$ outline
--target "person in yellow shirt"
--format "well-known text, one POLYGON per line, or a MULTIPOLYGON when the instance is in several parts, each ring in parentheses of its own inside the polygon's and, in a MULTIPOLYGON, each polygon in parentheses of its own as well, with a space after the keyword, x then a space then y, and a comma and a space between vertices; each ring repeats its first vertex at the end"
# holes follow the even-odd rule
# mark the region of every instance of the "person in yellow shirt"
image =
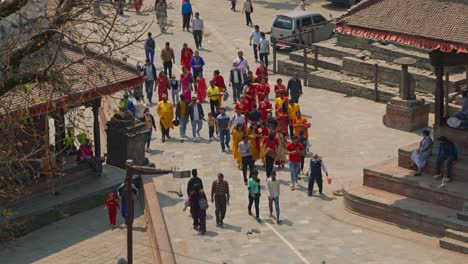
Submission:
POLYGON ((297 111, 296 117, 292 120, 292 125, 294 128, 294 134, 295 136, 299 136, 301 133, 301 131, 304 131, 304 137, 308 138, 309 134, 308 133, 308 127, 309 129, 311 125, 312 124, 308 123, 307 119, 303 117, 300 111, 297 111))
POLYGON ((160 122, 162 137, 162 142, 165 142, 166 138, 169 139, 171 138, 169 134, 170 129, 174 129, 174 127, 172 121, 174 117, 174 112, 172 103, 167 100, 167 95, 163 93, 162 97, 162 101, 159 102, 157 106, 157 112, 160 118, 160 122))
POLYGON ((288 102, 289 101, 287 97, 285 97, 285 92, 282 90, 279 91, 280 97, 276 98, 274 103, 275 107, 275 109, 276 109, 281 106, 282 106, 284 102, 288 102))
POLYGON ((289 133, 291 136, 294 135, 294 128, 292 124, 293 121, 296 117, 296 113, 301 110, 300 109, 299 104, 294 102, 293 100, 290 100, 288 104, 288 109, 289 127, 289 133))
POLYGON ((220 88, 214 85, 214 81, 212 79, 210 82, 210 86, 207 91, 207 94, 209 98, 210 106, 210 110, 213 115, 215 114, 216 107, 218 107, 220 102, 222 93, 220 93, 220 88))

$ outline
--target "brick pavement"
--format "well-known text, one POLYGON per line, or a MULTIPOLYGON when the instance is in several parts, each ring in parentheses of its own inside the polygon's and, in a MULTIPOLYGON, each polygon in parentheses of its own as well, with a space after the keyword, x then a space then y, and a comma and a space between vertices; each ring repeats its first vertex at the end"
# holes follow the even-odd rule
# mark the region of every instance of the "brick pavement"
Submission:
MULTIPOLYGON (((119 258, 126 258, 126 230, 121 216, 117 215, 117 228, 113 230, 109 228, 107 213, 102 207, 98 207, 57 222, 19 238, 11 244, 6 246, 0 250, 0 263, 9 264, 25 264, 29 263, 60 264, 86 263, 93 264, 115 264, 119 258)), ((150 242, 146 232, 146 224, 141 207, 136 203, 134 230, 134 263, 149 264, 153 263, 153 259, 150 242)))

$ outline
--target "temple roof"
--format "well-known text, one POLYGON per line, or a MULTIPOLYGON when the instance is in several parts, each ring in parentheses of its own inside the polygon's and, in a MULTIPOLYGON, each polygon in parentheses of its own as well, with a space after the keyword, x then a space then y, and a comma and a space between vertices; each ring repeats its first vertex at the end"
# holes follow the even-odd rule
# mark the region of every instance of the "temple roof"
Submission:
MULTIPOLYGON (((33 84, 23 85, 3 95, 0 99, 0 115, 8 114, 19 112, 24 116, 34 116, 53 111, 59 108, 65 108, 75 106, 90 100, 114 93, 122 90, 131 88, 141 84, 144 80, 136 67, 119 60, 115 59, 96 53, 91 50, 84 50, 72 45, 66 43, 62 43, 53 66, 57 68, 54 72, 59 72, 56 82, 56 88, 49 84, 33 84)), ((39 53, 35 53, 31 61, 44 61, 30 67, 42 67, 50 52, 44 50, 43 54, 39 53)))
POLYGON ((347 13, 339 17, 336 22, 337 25, 336 30, 343 33, 357 35, 379 39, 399 42, 431 50, 440 48, 443 51, 448 52, 455 50, 459 52, 468 52, 468 0, 368 0, 362 2, 354 7, 347 13))

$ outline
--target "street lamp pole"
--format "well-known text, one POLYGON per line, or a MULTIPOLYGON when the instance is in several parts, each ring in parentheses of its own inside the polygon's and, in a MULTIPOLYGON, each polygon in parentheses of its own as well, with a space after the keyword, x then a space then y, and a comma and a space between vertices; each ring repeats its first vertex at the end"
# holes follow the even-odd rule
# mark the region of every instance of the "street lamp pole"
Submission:
POLYGON ((133 160, 126 160, 126 172, 125 185, 126 199, 127 217, 126 221, 127 227, 127 264, 133 264, 133 211, 133 201, 132 184, 134 174, 142 175, 157 174, 163 174, 172 173, 172 170, 157 169, 152 167, 139 166, 133 165, 133 160))

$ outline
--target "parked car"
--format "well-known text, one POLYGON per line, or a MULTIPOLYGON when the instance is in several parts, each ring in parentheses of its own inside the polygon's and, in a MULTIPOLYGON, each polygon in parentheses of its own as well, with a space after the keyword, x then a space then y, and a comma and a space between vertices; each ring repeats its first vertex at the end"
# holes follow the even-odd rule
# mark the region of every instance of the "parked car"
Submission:
POLYGON ((272 25, 270 39, 272 44, 275 40, 280 45, 287 42, 299 43, 305 45, 309 45, 312 43, 322 41, 332 37, 335 26, 331 20, 328 20, 323 16, 321 14, 309 11, 294 11, 285 15, 278 15, 272 25))
POLYGON ((335 3, 343 4, 348 7, 350 7, 355 4, 361 1, 359 0, 329 0, 330 2, 335 3))

